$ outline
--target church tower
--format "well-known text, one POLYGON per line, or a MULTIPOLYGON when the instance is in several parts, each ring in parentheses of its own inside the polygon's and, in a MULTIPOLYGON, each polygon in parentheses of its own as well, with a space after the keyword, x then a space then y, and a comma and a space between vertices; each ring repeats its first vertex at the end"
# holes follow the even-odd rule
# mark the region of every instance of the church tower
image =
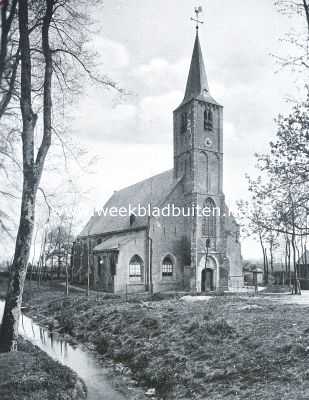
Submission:
POLYGON ((195 281, 194 286, 199 292, 204 284, 208 284, 210 290, 221 285, 219 275, 220 267, 224 261, 224 226, 222 221, 225 208, 223 189, 223 107, 216 102, 210 93, 205 66, 202 53, 197 25, 194 47, 184 98, 181 104, 174 112, 174 175, 176 179, 183 177, 183 184, 187 207, 192 205, 201 209, 209 210, 209 216, 193 215, 189 234, 191 246, 191 266, 195 281), (209 270, 214 269, 208 283, 201 275, 206 256, 209 270))
POLYGON ((108 212, 98 213, 92 217, 78 237, 72 253, 73 269, 77 271, 80 282, 82 270, 84 280, 90 267, 93 274, 95 286, 117 293, 137 293, 141 291, 160 292, 178 291, 203 292, 243 288, 241 248, 239 238, 239 225, 227 209, 223 192, 223 107, 216 102, 210 92, 199 38, 198 25, 202 23, 199 19, 200 6, 195 9, 196 34, 190 68, 183 100, 174 113, 174 168, 117 191, 111 197, 101 210, 124 209, 128 210, 132 207, 138 214, 127 217, 120 212, 113 216, 108 212), (139 214, 140 206, 146 210, 150 208, 152 215, 139 214))

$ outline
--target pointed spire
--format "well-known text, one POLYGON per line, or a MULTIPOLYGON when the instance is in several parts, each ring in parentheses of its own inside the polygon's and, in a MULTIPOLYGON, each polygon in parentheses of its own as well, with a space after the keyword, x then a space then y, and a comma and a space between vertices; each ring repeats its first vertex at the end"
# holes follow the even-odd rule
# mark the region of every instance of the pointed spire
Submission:
POLYGON ((200 44, 198 32, 197 30, 195 41, 191 62, 187 83, 185 95, 185 99, 190 99, 188 98, 196 97, 202 94, 204 89, 209 92, 207 77, 204 63, 200 44))
POLYGON ((208 82, 201 48, 197 28, 193 52, 191 62, 190 69, 187 81, 186 89, 184 98, 182 104, 183 104, 193 99, 198 99, 197 98, 216 103, 210 96, 208 82))

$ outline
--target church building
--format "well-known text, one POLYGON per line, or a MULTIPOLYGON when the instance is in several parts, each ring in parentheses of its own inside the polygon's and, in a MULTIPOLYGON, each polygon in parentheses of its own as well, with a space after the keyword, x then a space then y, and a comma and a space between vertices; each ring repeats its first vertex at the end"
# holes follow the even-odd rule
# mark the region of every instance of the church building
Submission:
POLYGON ((79 235, 73 246, 72 269, 73 278, 82 281, 89 277, 90 286, 104 291, 117 293, 180 291, 200 292, 222 290, 234 290, 243 285, 241 249, 239 239, 239 226, 227 208, 223 191, 223 107, 215 101, 210 92, 197 29, 191 63, 184 98, 173 114, 174 126, 174 165, 172 169, 115 192, 104 206, 102 211, 93 215, 79 235), (134 208, 143 207, 143 213, 133 212, 127 215, 125 211, 134 208), (155 215, 144 211, 157 208, 163 211, 155 215), (170 211, 174 208, 177 212, 164 213, 163 208, 170 211))

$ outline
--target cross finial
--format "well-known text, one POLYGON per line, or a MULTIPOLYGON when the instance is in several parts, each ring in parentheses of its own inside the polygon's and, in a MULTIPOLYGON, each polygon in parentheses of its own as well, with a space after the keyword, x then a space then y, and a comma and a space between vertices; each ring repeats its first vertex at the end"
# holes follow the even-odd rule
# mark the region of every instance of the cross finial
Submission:
POLYGON ((201 6, 197 7, 195 7, 194 11, 196 15, 196 18, 192 18, 191 16, 191 20, 195 22, 196 22, 196 29, 198 32, 199 26, 199 24, 203 24, 204 22, 199 19, 199 14, 203 11, 201 6))

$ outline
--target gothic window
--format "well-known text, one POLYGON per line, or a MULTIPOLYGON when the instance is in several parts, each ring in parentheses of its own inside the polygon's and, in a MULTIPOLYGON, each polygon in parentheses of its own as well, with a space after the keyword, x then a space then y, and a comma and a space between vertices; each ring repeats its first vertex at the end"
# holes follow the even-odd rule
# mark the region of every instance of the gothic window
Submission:
POLYGON ((143 262, 141 258, 137 255, 136 255, 132 257, 129 264, 129 279, 130 281, 139 282, 143 281, 143 262))
POLYGON ((184 133, 187 131, 187 113, 185 112, 184 111, 181 115, 181 132, 184 133))
POLYGON ((169 255, 165 257, 162 263, 162 276, 163 278, 168 277, 172 277, 173 275, 173 262, 170 256, 169 255))
POLYGON ((202 235, 208 238, 215 238, 216 236, 216 205, 213 199, 209 198, 205 200, 204 207, 204 214, 202 224, 202 235))
POLYGON ((211 109, 206 109, 204 112, 204 129, 210 131, 213 129, 213 113, 211 109))

